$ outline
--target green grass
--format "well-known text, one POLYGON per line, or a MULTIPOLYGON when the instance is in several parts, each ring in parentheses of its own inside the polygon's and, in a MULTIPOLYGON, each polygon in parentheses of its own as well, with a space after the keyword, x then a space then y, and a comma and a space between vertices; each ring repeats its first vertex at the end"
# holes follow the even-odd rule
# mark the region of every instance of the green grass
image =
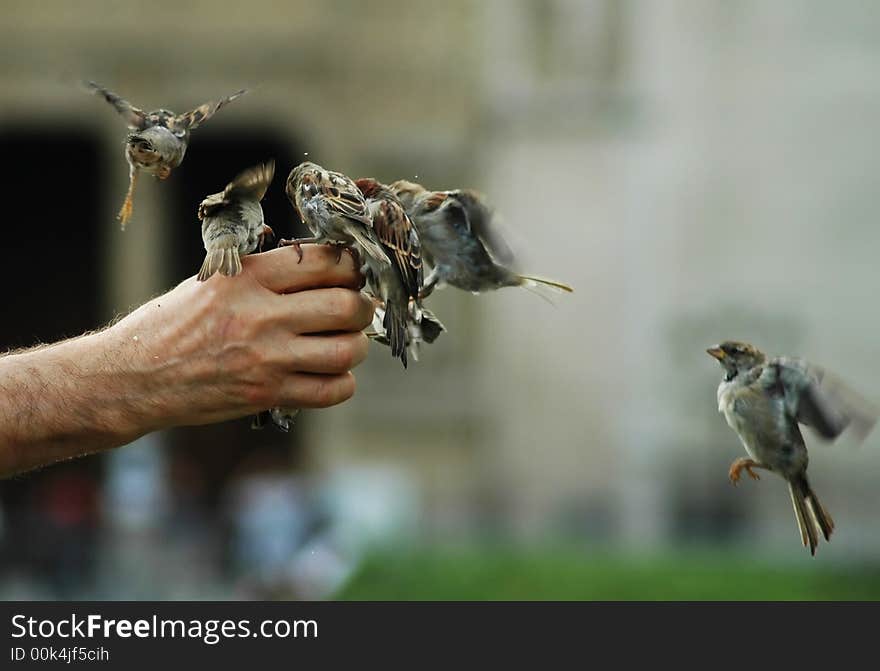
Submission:
POLYGON ((880 600, 880 568, 828 567, 805 556, 803 564, 783 565, 756 561, 748 557, 699 553, 644 559, 627 558, 606 553, 596 554, 585 550, 519 551, 508 549, 471 549, 462 551, 447 550, 378 554, 369 558, 335 598, 349 600, 880 600))

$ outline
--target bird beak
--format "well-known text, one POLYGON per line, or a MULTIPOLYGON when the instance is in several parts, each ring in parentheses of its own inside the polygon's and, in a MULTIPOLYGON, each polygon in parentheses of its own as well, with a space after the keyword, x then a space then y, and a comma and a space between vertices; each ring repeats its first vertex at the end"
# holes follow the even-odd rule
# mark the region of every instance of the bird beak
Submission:
POLYGON ((708 354, 719 361, 722 361, 726 356, 724 351, 718 346, 714 346, 706 350, 708 354))

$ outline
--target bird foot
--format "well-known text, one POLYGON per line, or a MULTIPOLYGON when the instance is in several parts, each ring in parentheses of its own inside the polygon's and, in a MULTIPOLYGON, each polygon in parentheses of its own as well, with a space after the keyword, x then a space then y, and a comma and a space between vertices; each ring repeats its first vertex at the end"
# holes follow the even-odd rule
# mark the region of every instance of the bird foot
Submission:
POLYGON ((729 478, 733 485, 737 485, 741 477, 741 471, 746 470, 750 477, 755 480, 760 480, 760 476, 751 469, 756 468, 760 468, 761 466, 753 460, 744 458, 740 458, 733 462, 729 470, 729 478))
POLYGON ((265 223, 259 236, 258 245, 258 251, 262 252, 264 244, 267 238, 271 240, 275 240, 275 235, 273 229, 267 225, 265 223))
POLYGON ((133 209, 133 204, 131 196, 128 196, 125 200, 117 216, 118 220, 120 221, 121 229, 125 230, 126 225, 132 215, 133 209))
POLYGON ((311 238, 283 239, 279 239, 277 245, 279 247, 284 247, 291 246, 295 248, 298 256, 298 263, 302 263, 303 255, 301 245, 305 243, 313 243, 320 242, 321 238, 311 238))

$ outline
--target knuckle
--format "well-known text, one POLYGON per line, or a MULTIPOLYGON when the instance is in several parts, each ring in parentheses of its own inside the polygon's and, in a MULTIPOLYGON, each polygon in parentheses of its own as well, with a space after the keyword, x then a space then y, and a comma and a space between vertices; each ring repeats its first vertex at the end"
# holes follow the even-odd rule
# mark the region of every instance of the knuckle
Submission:
POLYGON ((349 321, 355 318, 361 307, 359 293, 349 290, 338 288, 333 290, 329 304, 329 308, 332 315, 342 320, 349 321))
POLYGON ((331 365, 334 370, 345 371, 351 368, 355 360, 355 352, 352 340, 345 338, 335 338, 334 343, 331 365))

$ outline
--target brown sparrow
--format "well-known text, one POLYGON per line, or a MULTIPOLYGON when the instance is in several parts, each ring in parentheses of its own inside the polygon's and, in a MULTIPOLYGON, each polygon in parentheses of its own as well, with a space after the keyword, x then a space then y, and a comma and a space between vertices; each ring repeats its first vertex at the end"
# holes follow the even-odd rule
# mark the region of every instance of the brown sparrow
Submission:
POLYGON ((133 195, 139 171, 143 170, 163 180, 182 162, 190 136, 190 132, 212 116, 222 107, 246 93, 244 89, 219 100, 206 103, 188 112, 178 115, 166 109, 159 109, 146 113, 109 90, 93 82, 84 82, 85 88, 90 92, 101 96, 117 110, 127 123, 131 131, 126 140, 126 159, 129 165, 130 183, 126 197, 118 216, 123 230, 133 211, 133 195))
POLYGON ((325 243, 337 245, 341 256, 342 249, 354 246, 379 263, 390 265, 391 261, 376 238, 365 199, 352 180, 341 173, 327 170, 312 162, 304 162, 294 168, 289 174, 286 185, 286 194, 301 219, 312 232, 314 237, 279 241, 279 246, 291 245, 295 247, 301 262, 302 258, 301 243, 325 243))
POLYGON ((362 178, 354 182, 365 198, 376 238, 391 261, 390 265, 379 262, 368 254, 364 260, 365 274, 371 293, 380 300, 384 309, 382 327, 390 345, 392 356, 399 357, 406 368, 410 325, 417 325, 422 318, 419 296, 422 285, 422 268, 419 238, 413 224, 399 200, 386 186, 371 178, 362 178), (410 299, 414 302, 410 310, 410 299))
POLYGON ((811 367, 801 359, 782 357, 769 359, 755 347, 746 343, 728 341, 706 350, 722 367, 725 374, 717 390, 718 407, 732 429, 736 432, 749 455, 734 462, 729 469, 730 480, 737 485, 743 469, 754 479, 760 479, 753 469, 766 469, 779 475, 787 481, 803 545, 814 555, 820 534, 829 541, 835 523, 815 494, 807 478, 808 454, 799 423, 810 427, 824 439, 833 441, 850 425, 862 439, 873 427, 878 415, 865 401, 820 369, 811 367))

